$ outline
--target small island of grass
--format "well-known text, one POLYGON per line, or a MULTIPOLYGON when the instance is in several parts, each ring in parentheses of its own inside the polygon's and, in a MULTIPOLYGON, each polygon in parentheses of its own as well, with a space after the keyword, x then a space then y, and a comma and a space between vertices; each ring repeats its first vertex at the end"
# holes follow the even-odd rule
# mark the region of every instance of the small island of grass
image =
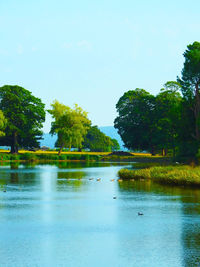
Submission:
POLYGON ((124 180, 133 179, 137 180, 138 179, 151 179, 152 181, 168 185, 199 186, 200 186, 200 167, 195 167, 183 165, 184 166, 158 166, 147 168, 135 170, 121 169, 118 173, 119 177, 124 180))

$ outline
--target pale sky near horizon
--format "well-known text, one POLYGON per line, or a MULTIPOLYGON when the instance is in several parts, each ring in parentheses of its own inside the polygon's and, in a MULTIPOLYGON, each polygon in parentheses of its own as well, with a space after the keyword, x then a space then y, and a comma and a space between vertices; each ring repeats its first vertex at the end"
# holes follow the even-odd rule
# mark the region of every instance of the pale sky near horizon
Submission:
MULTIPOLYGON (((113 125, 116 114, 115 105, 124 92, 137 88, 142 88, 156 95, 165 82, 171 80, 176 80, 177 75, 180 75, 184 59, 182 55, 188 44, 200 40, 200 1, 170 0, 166 1, 150 0, 126 0, 122 1, 112 0, 93 1, 89 0, 80 1, 54 0, 0 0, 0 32, 1 36, 0 49, 0 86, 7 84, 18 85, 30 90, 34 96, 40 97, 48 109, 52 101, 56 99, 64 104, 71 106, 76 103, 89 113, 89 117, 94 125, 103 126, 113 125)), ((48 132, 50 128, 50 117, 48 114, 43 131, 48 132)))

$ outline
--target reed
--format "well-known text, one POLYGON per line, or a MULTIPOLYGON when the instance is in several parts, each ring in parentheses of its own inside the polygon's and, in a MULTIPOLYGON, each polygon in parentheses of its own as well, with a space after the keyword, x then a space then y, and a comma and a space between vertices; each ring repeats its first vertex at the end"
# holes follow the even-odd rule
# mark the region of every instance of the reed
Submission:
POLYGON ((119 177, 122 179, 150 179, 156 182, 164 184, 175 185, 183 185, 196 186, 200 186, 200 167, 194 167, 183 165, 185 166, 168 166, 152 167, 144 169, 136 170, 131 170, 123 169, 118 172, 119 177))

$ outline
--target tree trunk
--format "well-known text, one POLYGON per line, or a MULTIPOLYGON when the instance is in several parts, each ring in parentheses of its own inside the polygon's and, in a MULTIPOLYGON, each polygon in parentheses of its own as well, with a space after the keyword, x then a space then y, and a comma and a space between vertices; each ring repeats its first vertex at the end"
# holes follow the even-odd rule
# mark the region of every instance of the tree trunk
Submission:
POLYGON ((175 136, 173 133, 172 138, 172 147, 173 157, 173 161, 175 161, 176 153, 175 139, 174 135, 175 136))
POLYGON ((164 150, 164 156, 167 156, 168 150, 166 147, 164 150))
POLYGON ((62 144, 59 150, 58 155, 60 155, 64 147, 64 144, 62 144))
POLYGON ((69 150, 71 153, 71 142, 69 145, 69 150))
POLYGON ((156 152, 155 151, 155 147, 153 145, 151 148, 151 152, 152 156, 155 156, 156 152))
POLYGON ((175 147, 173 145, 173 161, 175 161, 176 154, 175 153, 175 147))
POLYGON ((13 141, 11 145, 11 153, 14 154, 16 153, 17 155, 18 151, 18 147, 17 136, 17 132, 14 132, 13 135, 13 141))

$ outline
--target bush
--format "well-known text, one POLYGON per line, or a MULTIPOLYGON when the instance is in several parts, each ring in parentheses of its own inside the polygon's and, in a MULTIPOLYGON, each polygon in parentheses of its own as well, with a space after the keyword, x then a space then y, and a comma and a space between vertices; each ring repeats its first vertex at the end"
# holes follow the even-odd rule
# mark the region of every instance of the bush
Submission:
POLYGON ((34 161, 38 160, 37 156, 35 154, 31 153, 25 153, 20 155, 20 159, 30 161, 34 161))
POLYGON ((10 154, 10 160, 20 160, 20 155, 18 154, 10 154))

